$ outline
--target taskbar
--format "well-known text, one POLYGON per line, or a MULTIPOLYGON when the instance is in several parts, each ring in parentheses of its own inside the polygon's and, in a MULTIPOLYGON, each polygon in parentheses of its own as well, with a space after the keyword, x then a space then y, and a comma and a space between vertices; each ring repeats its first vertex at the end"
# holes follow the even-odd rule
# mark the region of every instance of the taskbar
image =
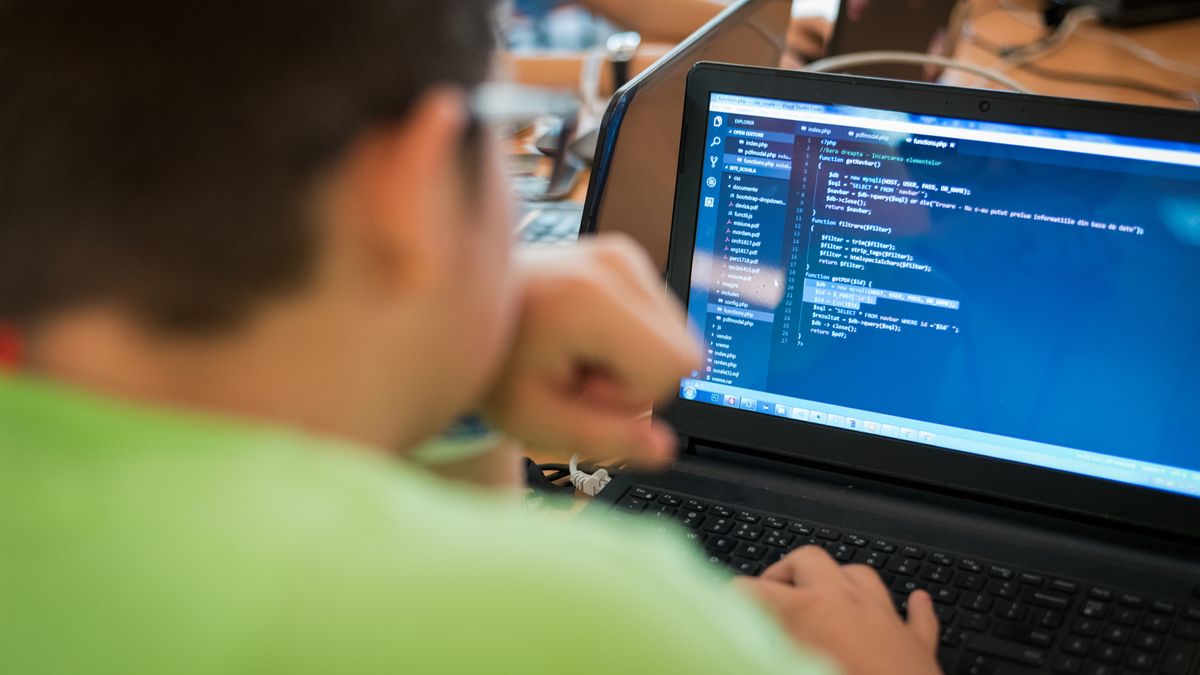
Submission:
POLYGON ((679 396, 685 400, 880 436, 1088 476, 1196 497, 1200 497, 1200 472, 1116 456, 1019 439, 829 404, 692 379, 681 381, 679 396))

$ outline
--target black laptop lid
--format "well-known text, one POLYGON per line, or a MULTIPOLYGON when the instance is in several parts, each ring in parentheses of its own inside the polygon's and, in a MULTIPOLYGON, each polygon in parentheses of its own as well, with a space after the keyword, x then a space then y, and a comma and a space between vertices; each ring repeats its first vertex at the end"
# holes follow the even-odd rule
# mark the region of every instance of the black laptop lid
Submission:
POLYGON ((665 415, 686 435, 760 453, 813 460, 1194 535, 1200 534, 1200 277, 1200 119, 1190 114, 847 77, 703 65, 692 72, 687 95, 669 277, 706 342, 706 365, 681 383, 679 403, 665 415))
POLYGON ((780 63, 791 12, 792 0, 743 0, 735 3, 620 90, 611 101, 601 128, 582 222, 582 232, 621 232, 629 235, 649 252, 660 270, 666 270, 683 97, 688 71, 698 62, 707 60, 758 66, 774 66, 780 63))

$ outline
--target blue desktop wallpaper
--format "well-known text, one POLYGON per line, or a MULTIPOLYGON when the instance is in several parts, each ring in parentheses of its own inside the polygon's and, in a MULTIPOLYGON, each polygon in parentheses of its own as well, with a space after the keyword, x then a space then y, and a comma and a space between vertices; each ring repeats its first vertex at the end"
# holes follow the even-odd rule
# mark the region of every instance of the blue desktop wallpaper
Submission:
POLYGON ((980 142, 862 133, 861 128, 713 114, 709 134, 721 144, 720 162, 706 168, 705 178, 716 200, 700 213, 690 313, 710 344, 708 379, 729 385, 1171 466, 1200 469, 1200 297, 1200 168, 980 142), (763 195, 786 195, 786 206, 765 204, 763 195))

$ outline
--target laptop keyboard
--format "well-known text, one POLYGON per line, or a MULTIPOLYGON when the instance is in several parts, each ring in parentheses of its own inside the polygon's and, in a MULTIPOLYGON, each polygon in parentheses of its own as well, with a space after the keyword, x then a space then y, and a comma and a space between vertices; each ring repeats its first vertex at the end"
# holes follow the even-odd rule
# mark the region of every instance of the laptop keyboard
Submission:
POLYGON ((731 569, 735 574, 756 575, 792 550, 807 545, 821 546, 842 564, 858 563, 875 568, 891 591, 898 610, 904 613, 907 595, 921 588, 931 593, 942 628, 939 658, 946 672, 968 675, 997 675, 1038 671, 1076 675, 1114 675, 1120 673, 1160 673, 1176 675, 1190 674, 1200 640, 1200 605, 1192 606, 1070 579, 947 551, 933 550, 914 543, 843 530, 834 526, 751 510, 645 486, 634 486, 618 500, 610 517, 620 520, 634 515, 662 521, 663 532, 683 528, 686 538, 704 550, 711 565, 731 569))
POLYGON ((518 229, 518 239, 523 245, 562 246, 573 245, 578 239, 583 210, 582 204, 574 202, 548 202, 537 204, 531 204, 522 219, 518 229))

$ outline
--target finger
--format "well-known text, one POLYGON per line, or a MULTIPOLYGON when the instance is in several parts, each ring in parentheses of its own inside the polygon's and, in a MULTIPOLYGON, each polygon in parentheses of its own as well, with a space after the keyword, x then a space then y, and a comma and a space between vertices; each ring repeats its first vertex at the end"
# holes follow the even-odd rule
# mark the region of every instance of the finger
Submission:
POLYGON ((760 577, 764 579, 788 584, 799 587, 814 585, 829 585, 848 586, 848 581, 841 573, 838 565, 824 549, 816 546, 806 546, 791 553, 770 567, 760 577))
POLYGON ((643 248, 627 235, 619 233, 608 233, 595 236, 585 244, 596 250, 594 254, 600 263, 616 273, 627 289, 642 294, 646 294, 656 299, 673 299, 667 288, 665 280, 643 248))
POLYGON ((841 568, 842 573, 867 601, 892 611, 894 607, 890 592, 884 584, 878 573, 872 568, 865 565, 848 565, 841 568))
POLYGON ((762 578, 739 577, 732 582, 734 586, 754 599, 776 616, 782 616, 786 611, 788 604, 788 594, 797 592, 795 588, 789 584, 762 578))
POLYGON ((531 382, 522 386, 522 391, 515 397, 513 405, 520 405, 520 410, 500 411, 499 419, 508 421, 507 431, 529 445, 542 450, 579 452, 591 456, 622 455, 635 458, 644 464, 659 465, 674 459, 677 442, 673 434, 664 427, 652 425, 643 419, 631 419, 625 410, 616 412, 583 402, 542 382, 531 382))
POLYGON ((907 606, 907 623, 920 642, 931 652, 936 652, 939 639, 939 623, 933 605, 932 597, 926 591, 918 590, 909 595, 907 606))
POLYGON ((658 399, 676 387, 679 379, 699 365, 700 349, 682 321, 664 319, 662 307, 620 294, 609 285, 583 281, 579 287, 580 297, 570 299, 571 307, 561 307, 560 316, 561 343, 569 347, 558 355, 565 360, 559 366, 564 377, 573 377, 581 366, 598 368, 618 384, 625 400, 630 403, 658 399))

